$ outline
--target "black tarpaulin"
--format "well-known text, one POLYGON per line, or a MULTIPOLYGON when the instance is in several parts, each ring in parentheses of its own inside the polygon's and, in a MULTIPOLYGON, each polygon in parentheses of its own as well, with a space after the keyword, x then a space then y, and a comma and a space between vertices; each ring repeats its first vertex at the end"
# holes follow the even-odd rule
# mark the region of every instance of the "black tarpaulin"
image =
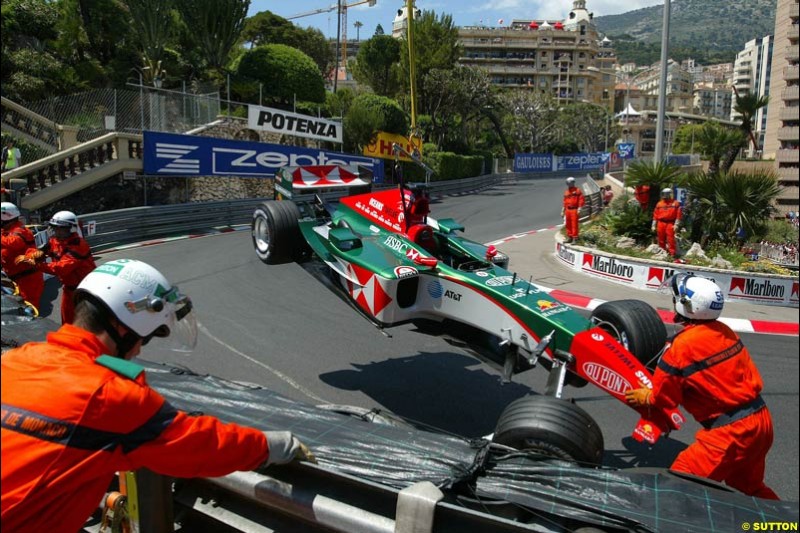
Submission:
POLYGON ((430 481, 442 489, 450 500, 489 512, 500 509, 506 514, 511 507, 525 520, 559 523, 560 517, 570 522, 624 530, 657 531, 740 531, 744 522, 798 522, 798 503, 758 499, 682 478, 658 468, 651 471, 586 468, 563 461, 488 447, 486 441, 472 441, 454 436, 409 428, 372 423, 291 400, 268 390, 208 376, 200 376, 183 369, 145 363, 150 384, 181 410, 214 415, 224 420, 267 430, 290 430, 312 449, 322 467, 332 472, 345 474, 400 490, 419 481, 430 481))

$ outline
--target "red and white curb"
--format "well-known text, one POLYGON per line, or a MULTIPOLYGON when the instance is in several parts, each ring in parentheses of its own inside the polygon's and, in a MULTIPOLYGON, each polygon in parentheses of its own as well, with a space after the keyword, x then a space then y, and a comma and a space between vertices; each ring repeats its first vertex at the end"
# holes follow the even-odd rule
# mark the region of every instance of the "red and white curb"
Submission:
MULTIPOLYGON (((734 331, 748 333, 783 335, 798 336, 800 332, 800 324, 731 318, 722 317, 719 320, 727 325, 734 331)), ((593 310, 606 301, 556 289, 539 286, 541 290, 556 299, 570 306, 588 310, 593 310)), ((657 312, 665 324, 674 324, 674 312, 656 309, 657 312)))
MULTIPOLYGON (((727 325, 734 331, 748 333, 800 336, 800 323, 791 323, 731 318, 723 318, 718 319, 727 325)), ((541 290, 556 299, 570 306, 591 311, 606 301, 592 298, 583 295, 537 285, 541 290)), ((529 235, 548 230, 558 229, 564 225, 557 225, 515 234, 486 244, 495 246, 529 235)), ((656 310, 665 324, 675 324, 673 312, 665 310, 656 310)))

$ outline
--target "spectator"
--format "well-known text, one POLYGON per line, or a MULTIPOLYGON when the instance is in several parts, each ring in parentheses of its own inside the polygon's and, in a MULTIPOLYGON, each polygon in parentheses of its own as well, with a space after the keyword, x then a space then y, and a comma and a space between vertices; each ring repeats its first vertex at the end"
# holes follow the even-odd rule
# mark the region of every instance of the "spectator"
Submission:
POLYGON ((603 196, 603 203, 605 207, 609 206, 611 201, 613 200, 614 194, 612 190, 610 185, 606 185, 604 189, 602 194, 603 196))
POLYGON ((726 325, 718 320, 724 305, 721 289, 711 280, 689 274, 678 274, 670 279, 676 321, 686 325, 674 338, 661 358, 652 380, 652 390, 640 383, 640 388, 625 391, 626 401, 636 407, 656 406, 661 409, 670 409, 682 405, 703 427, 696 435, 695 442, 679 454, 670 469, 724 482, 748 495, 763 498, 778 499, 777 494, 764 483, 766 456, 773 442, 773 426, 770 413, 760 393, 763 388, 762 378, 740 338, 726 325))
POLYGON ((639 184, 634 189, 634 196, 639 203, 642 211, 646 211, 649 206, 650 190, 650 186, 646 184, 639 184))
POLYGON ((20 211, 15 204, 8 202, 2 202, 2 239, 0 249, 0 261, 2 268, 11 280, 15 282, 23 299, 38 309, 44 286, 43 274, 37 271, 34 266, 25 262, 25 254, 36 251, 34 234, 20 221, 20 211))
POLYGON ((15 147, 15 142, 13 139, 9 138, 6 143, 6 147, 2 151, 2 157, 0 161, 0 170, 4 171, 7 170, 11 170, 20 166, 21 164, 21 154, 19 149, 15 147))
POLYGON ((103 265, 87 275, 76 290, 75 325, 63 325, 58 331, 48 334, 46 342, 32 342, 3 354, 1 375, 3 416, 1 435, 2 471, 2 524, 5 531, 78 531, 101 500, 116 472, 145 467, 164 475, 178 477, 217 477, 236 471, 289 462, 295 459, 315 460, 309 450, 288 431, 267 432, 222 422, 211 416, 191 415, 177 410, 147 384, 143 368, 130 361, 154 337, 178 340, 185 351, 193 348, 197 336, 191 300, 150 265, 134 260, 120 259, 103 265))
POLYGON ((69 211, 60 211, 53 216, 48 223, 55 233, 43 250, 38 250, 28 255, 26 261, 38 270, 58 277, 63 286, 61 301, 61 316, 62 324, 72 323, 74 314, 73 294, 75 290, 84 277, 92 271, 96 266, 88 243, 78 234, 78 221, 76 215, 69 211), (46 257, 50 257, 52 262, 45 262, 46 257))

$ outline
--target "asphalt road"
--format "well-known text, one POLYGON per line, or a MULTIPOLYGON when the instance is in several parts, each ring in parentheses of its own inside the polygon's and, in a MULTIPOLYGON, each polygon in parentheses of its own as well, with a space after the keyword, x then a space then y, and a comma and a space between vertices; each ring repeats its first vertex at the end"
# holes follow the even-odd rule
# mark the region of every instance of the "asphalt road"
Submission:
MULTIPOLYGON (((544 389, 547 373, 539 368, 517 376, 512 384, 502 384, 498 372, 441 338, 424 333, 409 325, 380 331, 316 278, 313 268, 296 265, 266 266, 255 257, 248 232, 238 232, 104 254, 101 261, 127 256, 152 263, 193 297, 200 327, 198 347, 191 356, 159 352, 157 339, 146 348, 143 359, 186 365, 196 371, 262 385, 298 400, 314 404, 331 403, 385 409, 423 424, 469 437, 490 434, 502 409, 516 398, 544 389)), ((743 335, 743 340, 750 349, 765 380, 765 396, 775 420, 776 438, 768 460, 767 481, 783 499, 797 501, 800 476, 798 442, 798 337, 743 335)), ((432 217, 454 217, 466 226, 468 237, 482 242, 559 223, 561 179, 521 182, 470 195, 450 197, 432 205, 432 217)), ((567 388, 565 396, 573 398, 596 419, 604 433, 607 467, 668 466, 677 453, 690 443, 699 426, 692 421, 650 449, 629 438, 639 415, 592 386, 581 389, 567 388)))

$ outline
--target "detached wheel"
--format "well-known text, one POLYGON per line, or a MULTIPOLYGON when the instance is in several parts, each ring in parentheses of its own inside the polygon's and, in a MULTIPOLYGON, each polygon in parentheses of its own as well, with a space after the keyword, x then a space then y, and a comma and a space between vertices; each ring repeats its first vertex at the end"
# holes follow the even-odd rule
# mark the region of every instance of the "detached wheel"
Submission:
POLYGON ((298 223, 300 216, 299 210, 294 202, 288 201, 267 201, 255 209, 251 226, 251 235, 255 251, 260 260, 268 264, 280 264, 299 259, 302 255, 304 241, 298 223))
POLYGON ((666 327, 657 312, 647 303, 637 300, 618 300, 604 303, 596 308, 592 314, 591 319, 594 324, 609 333, 650 370, 654 370, 657 362, 656 358, 665 345, 667 338, 666 327))
POLYGON ((494 442, 522 450, 530 450, 561 459, 597 466, 601 464, 604 451, 604 442, 601 430, 592 417, 584 410, 571 402, 549 396, 527 396, 514 401, 506 407, 498 420, 493 438, 494 442))

